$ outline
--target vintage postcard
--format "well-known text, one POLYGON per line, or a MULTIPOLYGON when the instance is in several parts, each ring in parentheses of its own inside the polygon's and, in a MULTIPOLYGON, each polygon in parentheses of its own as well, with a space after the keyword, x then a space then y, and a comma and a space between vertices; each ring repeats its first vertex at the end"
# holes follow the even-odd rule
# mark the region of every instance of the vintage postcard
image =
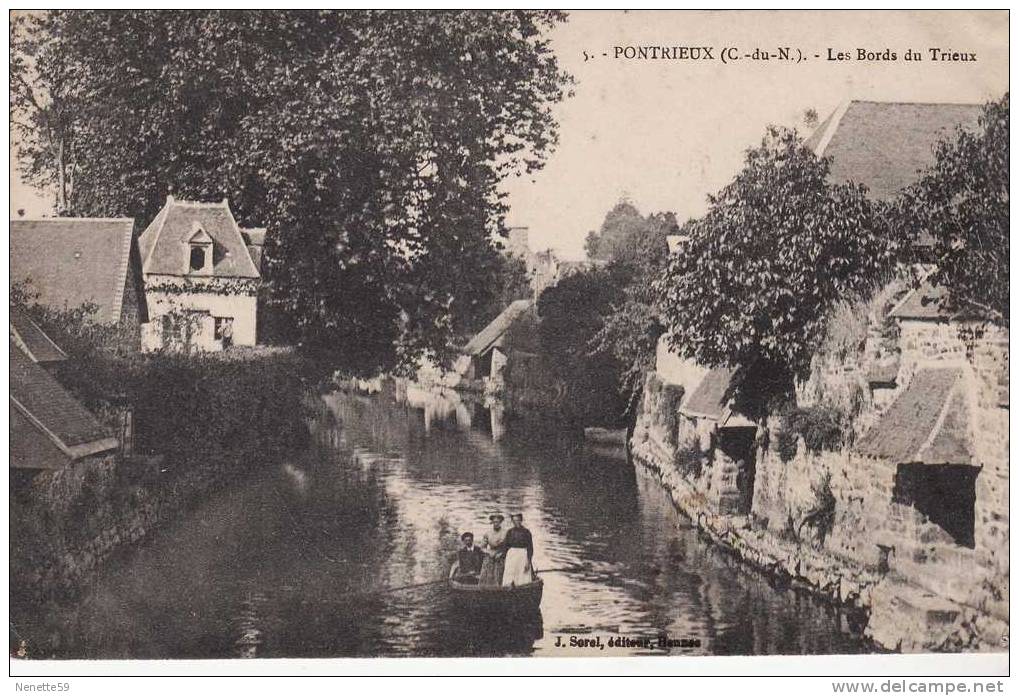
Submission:
POLYGON ((161 661, 165 673, 187 673, 178 660, 214 660, 224 674, 268 661, 282 674, 294 660, 420 657, 438 674, 450 658, 536 657, 523 666, 597 657, 675 668, 727 656, 872 656, 853 669, 897 673, 896 655, 941 654, 928 673, 1007 673, 1009 640, 1009 16, 1007 11, 15 10, 10 12, 9 424, 9 651, 13 674, 55 674, 70 663, 109 675, 143 660, 161 661))

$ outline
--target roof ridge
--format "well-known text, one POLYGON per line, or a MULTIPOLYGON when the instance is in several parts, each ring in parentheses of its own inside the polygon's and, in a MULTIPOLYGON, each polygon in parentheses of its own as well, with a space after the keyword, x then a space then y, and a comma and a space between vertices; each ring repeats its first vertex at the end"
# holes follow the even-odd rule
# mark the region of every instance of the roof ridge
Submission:
POLYGON ((226 198, 224 198, 222 203, 232 223, 241 245, 245 253, 251 268, 255 273, 255 277, 261 279, 261 273, 259 267, 255 263, 244 237, 241 227, 234 216, 226 198))
POLYGON ((134 223, 134 217, 55 217, 35 217, 31 218, 25 217, 11 218, 9 222, 80 222, 84 221, 101 222, 129 222, 134 223))
POLYGON ((153 230, 151 243, 144 259, 141 260, 141 271, 144 275, 151 259, 169 214, 169 207, 171 202, 169 199, 159 211, 154 219, 139 236, 139 241, 151 228, 153 230), (157 221, 159 222, 158 227, 153 228, 157 221))
POLYGON ((943 370, 950 370, 956 372, 956 375, 937 417, 925 439, 918 448, 914 456, 917 461, 923 461, 924 453, 931 448, 941 431, 959 389, 960 378, 963 377, 963 369, 959 364, 949 366, 925 366, 920 369, 943 370))
POLYGON ((66 360, 67 354, 52 339, 27 313, 11 306, 9 314, 9 328, 11 332, 17 340, 19 346, 34 362, 39 363, 38 357, 34 355, 25 341, 21 331, 17 326, 16 322, 23 320, 36 330, 41 337, 58 353, 66 360))
POLYGON ((867 99, 851 99, 849 103, 873 104, 896 105, 944 106, 969 106, 982 107, 984 102, 972 102, 924 101, 907 101, 891 100, 887 101, 883 100, 867 99))
POLYGON ((849 108, 854 102, 851 100, 846 100, 841 103, 832 113, 827 122, 826 130, 822 132, 817 144, 814 149, 814 154, 818 157, 822 157, 838 129, 844 116, 848 112, 849 108))
POLYGON ((126 230, 126 238, 118 271, 117 277, 115 278, 114 299, 111 309, 112 317, 115 322, 120 322, 123 306, 123 301, 127 280, 130 261, 131 249, 134 239, 134 227, 132 222, 132 226, 126 230))
POLYGON ((229 204, 227 199, 213 202, 209 201, 196 201, 180 199, 174 199, 167 202, 168 205, 179 205, 189 207, 225 207, 229 210, 229 204))

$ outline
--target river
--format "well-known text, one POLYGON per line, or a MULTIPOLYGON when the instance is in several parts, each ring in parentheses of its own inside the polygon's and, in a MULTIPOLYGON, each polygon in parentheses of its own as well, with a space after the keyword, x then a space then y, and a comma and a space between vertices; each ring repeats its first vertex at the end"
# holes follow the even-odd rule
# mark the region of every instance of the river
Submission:
POLYGON ((312 426, 312 450, 243 478, 112 560, 73 609, 56 611, 22 630, 44 634, 60 657, 113 658, 280 657, 647 654, 793 654, 858 652, 864 648, 838 611, 804 594, 776 588, 705 539, 674 508, 656 482, 629 466, 621 453, 585 446, 534 423, 506 423, 501 411, 411 389, 409 394, 364 396, 337 392, 324 396, 312 426), (483 533, 491 511, 520 511, 534 536, 536 567, 547 571, 540 614, 512 625, 466 621, 441 583, 395 591, 385 590, 444 578, 461 530, 483 533), (668 649, 555 647, 571 637, 649 637, 663 634, 685 642, 668 649))

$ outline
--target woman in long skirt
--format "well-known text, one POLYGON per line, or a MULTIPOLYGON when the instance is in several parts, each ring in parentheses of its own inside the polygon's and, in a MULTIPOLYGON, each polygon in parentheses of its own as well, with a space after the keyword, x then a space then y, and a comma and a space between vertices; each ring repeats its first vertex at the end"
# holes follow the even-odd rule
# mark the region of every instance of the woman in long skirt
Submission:
POLYGON ((506 551, 505 565, 501 585, 506 586, 516 586, 530 584, 534 579, 534 575, 532 562, 533 556, 533 542, 531 532, 522 525, 522 514, 515 513, 511 515, 513 526, 507 533, 505 539, 506 551))
POLYGON ((496 513, 489 516, 493 527, 482 538, 482 550, 486 553, 479 576, 479 585, 500 585, 502 580, 505 551, 505 541, 508 530, 501 527, 505 516, 496 513))

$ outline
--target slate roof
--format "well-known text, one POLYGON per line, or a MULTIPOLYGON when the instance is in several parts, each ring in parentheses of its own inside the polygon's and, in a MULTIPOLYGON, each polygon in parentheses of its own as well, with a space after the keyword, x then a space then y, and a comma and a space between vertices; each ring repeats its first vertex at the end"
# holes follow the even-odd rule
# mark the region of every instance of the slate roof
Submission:
POLYGON ((49 439, 67 456, 72 460, 93 454, 116 449, 119 444, 96 419, 48 373, 11 342, 10 349, 10 407, 26 417, 39 432, 49 439))
POLYGON ((925 368, 918 371, 908 386, 879 418, 878 422, 861 437, 855 448, 859 454, 891 460, 896 463, 953 464, 972 464, 972 455, 969 406, 962 385, 963 368, 925 368))
POLYGON ((21 310, 11 307, 9 316, 10 322, 10 336, 15 345, 29 357, 33 362, 42 363, 62 361, 67 359, 66 355, 50 338, 46 333, 21 310))
POLYGON ((830 178, 836 183, 854 182, 866 185, 871 197, 877 200, 888 200, 917 180, 919 171, 934 163, 934 148, 938 141, 953 138, 957 127, 975 131, 982 106, 976 104, 915 103, 851 101, 837 108, 818 128, 804 144, 818 155, 833 156, 830 178))
POLYGON ((10 221, 10 245, 11 283, 28 281, 31 292, 38 293, 39 303, 56 309, 73 308, 90 301, 98 306, 97 320, 102 323, 115 323, 120 320, 127 279, 134 221, 127 218, 112 219, 92 218, 47 218, 43 219, 15 219, 10 221))
POLYGON ((264 244, 267 231, 265 228, 241 228, 241 233, 247 245, 263 246, 264 244))
POLYGON ((889 313, 889 317, 904 319, 945 319, 955 316, 956 312, 949 311, 946 305, 948 298, 947 290, 943 287, 934 285, 925 281, 919 287, 909 291, 889 313))
POLYGON ((480 355, 487 351, 512 325, 516 320, 531 308, 532 304, 530 300, 523 299, 512 302, 491 322, 468 342, 464 349, 465 353, 469 355, 480 355))
POLYGON ((176 200, 171 196, 152 222, 139 237, 139 248, 142 261, 142 270, 144 274, 187 275, 189 271, 188 242, 200 229, 213 239, 213 277, 247 278, 259 278, 259 272, 252 258, 240 229, 226 201, 211 203, 176 200))
POLYGON ((704 417, 719 420, 728 409, 730 387, 735 370, 728 368, 712 368, 702 379, 695 389, 682 402, 679 409, 683 414, 693 417, 704 417))
POLYGON ((257 270, 261 273, 262 269, 262 260, 265 237, 267 232, 265 228, 241 228, 241 233, 253 262, 257 270))
POLYGON ((870 385, 894 385, 897 380, 900 364, 899 355, 893 357, 872 363, 867 371, 867 380, 870 385))
POLYGON ((942 286, 936 286, 925 280, 919 287, 908 292, 889 312, 889 317, 899 319, 934 320, 942 320, 974 318, 980 317, 983 313, 977 308, 969 304, 960 305, 951 303, 948 290, 942 286))

